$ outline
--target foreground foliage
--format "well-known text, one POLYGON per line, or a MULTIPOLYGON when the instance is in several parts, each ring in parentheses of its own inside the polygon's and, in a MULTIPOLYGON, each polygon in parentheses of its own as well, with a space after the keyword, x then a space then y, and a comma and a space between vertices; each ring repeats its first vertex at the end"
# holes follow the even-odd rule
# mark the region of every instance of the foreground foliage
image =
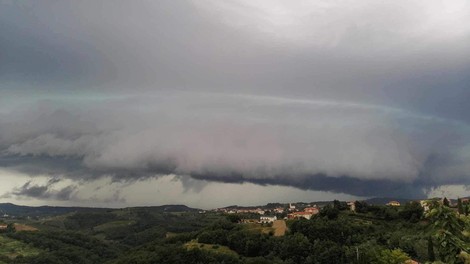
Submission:
POLYGON ((357 203, 358 212, 352 212, 342 203, 336 202, 321 209, 321 213, 309 220, 288 220, 289 231, 284 236, 276 237, 271 233, 262 232, 263 227, 253 228, 253 224, 241 224, 237 216, 214 213, 178 212, 153 211, 145 208, 96 212, 82 212, 51 220, 56 224, 61 219, 57 228, 51 228, 46 221, 34 223, 41 230, 36 232, 13 232, 2 234, 3 238, 20 244, 34 254, 26 254, 13 257, 4 256, 0 259, 0 263, 106 263, 268 263, 288 264, 293 263, 377 263, 405 263, 412 259, 424 263, 469 263, 470 239, 469 218, 448 207, 436 203, 428 213, 424 214, 423 208, 417 203, 411 203, 399 208, 387 206, 371 206, 364 203, 357 203))

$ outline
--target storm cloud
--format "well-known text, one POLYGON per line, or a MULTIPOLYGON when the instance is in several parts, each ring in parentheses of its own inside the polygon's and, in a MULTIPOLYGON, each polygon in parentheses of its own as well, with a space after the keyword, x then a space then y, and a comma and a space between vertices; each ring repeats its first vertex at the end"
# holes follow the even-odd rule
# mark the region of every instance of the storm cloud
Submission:
MULTIPOLYGON (((64 1, 23 2, 5 1, 0 9, 0 93, 0 166, 30 175, 48 175, 53 178, 66 178, 81 183, 111 176, 116 181, 132 181, 171 174, 212 182, 251 183, 268 186, 280 185, 365 196, 424 197, 431 189, 446 185, 470 185, 470 155, 470 88, 470 5, 464 1, 445 3, 437 1, 395 1, 391 3, 340 1, 211 1, 107 1, 100 3, 64 1)), ((48 195, 47 186, 23 185, 16 193, 48 195)), ((57 199, 70 197, 53 193, 57 199)))
POLYGON ((67 200, 73 200, 75 191, 77 190, 77 186, 71 185, 61 188, 58 190, 53 189, 53 187, 59 180, 55 179, 51 179, 44 185, 39 185, 35 184, 30 181, 27 182, 19 188, 15 188, 13 191, 3 194, 1 198, 11 198, 12 196, 32 198, 36 199, 55 200, 60 200, 58 201, 67 200))
POLYGON ((333 191, 365 196, 374 196, 386 191, 391 194, 419 196, 424 194, 424 190, 444 184, 469 184, 466 173, 468 166, 469 128, 463 123, 411 114, 400 110, 369 105, 320 101, 296 100, 270 97, 180 93, 176 94, 119 100, 103 100, 97 105, 80 108, 81 102, 67 106, 56 106, 50 101, 5 117, 1 121, 2 166, 16 169, 25 173, 67 177, 79 181, 111 176, 120 181, 134 180, 161 175, 174 174, 212 181, 289 185, 300 188, 333 191))

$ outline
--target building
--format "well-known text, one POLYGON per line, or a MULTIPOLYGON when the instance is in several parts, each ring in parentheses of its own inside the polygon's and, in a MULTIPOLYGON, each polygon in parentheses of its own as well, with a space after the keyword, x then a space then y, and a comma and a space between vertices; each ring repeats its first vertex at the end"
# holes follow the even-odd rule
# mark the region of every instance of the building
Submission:
POLYGON ((289 219, 293 219, 306 218, 304 219, 310 220, 311 218, 314 214, 309 212, 292 212, 294 213, 289 213, 287 217, 289 219))
POLYGON ((421 200, 420 203, 421 206, 424 210, 424 212, 428 212, 430 209, 430 204, 431 204, 429 200, 421 200))
POLYGON ((289 205, 289 211, 295 211, 296 210, 296 206, 291 204, 290 202, 289 205))
POLYGON ((350 201, 352 202, 348 202, 347 204, 349 207, 351 211, 355 212, 356 208, 355 207, 355 201, 350 201))
POLYGON ((272 223, 277 220, 277 217, 275 216, 260 216, 259 224, 260 223, 272 223))
POLYGON ((400 206, 400 203, 397 201, 391 201, 389 202, 385 205, 392 206, 400 206))
POLYGON ((308 207, 304 209, 304 212, 306 212, 310 213, 314 215, 319 213, 319 209, 316 207, 308 207))

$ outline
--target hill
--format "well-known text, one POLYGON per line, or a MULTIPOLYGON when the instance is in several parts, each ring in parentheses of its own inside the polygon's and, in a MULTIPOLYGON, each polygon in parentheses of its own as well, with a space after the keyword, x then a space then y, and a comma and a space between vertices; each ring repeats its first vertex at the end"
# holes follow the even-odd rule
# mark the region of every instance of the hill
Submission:
MULTIPOLYGON (((71 207, 49 206, 29 206, 17 205, 10 203, 0 203, 0 217, 6 215, 9 217, 41 217, 48 216, 61 215, 76 212, 100 212, 108 210, 113 210, 115 209, 105 208, 83 207, 71 207)), ((199 209, 191 208, 184 205, 164 205, 160 206, 134 207, 130 208, 145 209, 149 211, 160 212, 193 212, 201 210, 199 209)))
POLYGON ((39 206, 37 207, 33 206, 29 206, 17 205, 10 203, 0 203, 0 211, 1 215, 7 215, 13 217, 24 217, 28 216, 32 217, 39 216, 58 215, 81 211, 95 211, 106 210, 103 208, 98 208, 76 207, 67 207, 45 206, 39 206))
POLYGON ((189 207, 185 205, 160 205, 162 206, 158 206, 138 207, 131 207, 129 208, 141 209, 145 209, 156 212, 192 212, 201 211, 201 209, 193 208, 189 207))

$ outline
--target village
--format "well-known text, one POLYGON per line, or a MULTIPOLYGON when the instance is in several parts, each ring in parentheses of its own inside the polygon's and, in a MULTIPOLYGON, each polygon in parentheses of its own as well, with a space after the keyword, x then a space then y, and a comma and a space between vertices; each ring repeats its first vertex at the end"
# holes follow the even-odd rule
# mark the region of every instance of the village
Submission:
MULTIPOLYGON (((272 223, 279 220, 298 219, 303 219, 310 220, 314 215, 318 214, 323 207, 329 204, 328 202, 318 202, 308 203, 298 202, 300 203, 278 204, 269 204, 265 206, 246 207, 240 206, 228 206, 230 207, 212 209, 211 211, 229 214, 238 214, 242 216, 241 221, 243 223, 257 223, 261 224, 272 223)), ((421 200, 417 200, 425 212, 429 211, 431 203, 435 201, 450 207, 457 211, 458 211, 458 203, 468 204, 470 202, 469 198, 465 198, 454 200, 443 197, 441 198, 433 198, 421 200)), ((348 209, 354 213, 356 210, 356 205, 361 201, 352 201, 344 202, 334 201, 341 204, 343 207, 348 209)), ((387 206, 398 207, 402 206, 401 202, 394 200, 390 200, 385 205, 387 206)))
POLYGON ((287 204, 280 204, 276 207, 273 208, 269 206, 248 207, 244 207, 232 206, 230 207, 213 209, 212 211, 230 214, 239 214, 247 217, 242 219, 242 222, 248 223, 252 223, 256 222, 261 223, 272 223, 277 220, 283 220, 300 218, 311 219, 312 216, 318 214, 321 207, 316 204, 296 203, 291 203, 287 204))

